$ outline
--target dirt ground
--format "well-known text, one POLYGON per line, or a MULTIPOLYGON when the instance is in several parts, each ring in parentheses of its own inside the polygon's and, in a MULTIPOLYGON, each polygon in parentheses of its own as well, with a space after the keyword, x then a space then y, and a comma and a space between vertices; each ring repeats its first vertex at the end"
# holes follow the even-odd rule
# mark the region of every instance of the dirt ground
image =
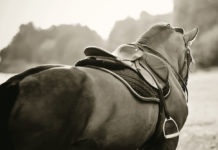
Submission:
MULTIPOLYGON (((181 132, 179 144, 177 150, 218 150, 218 69, 212 69, 214 70, 200 71, 191 74, 189 80, 189 87, 188 85, 189 93, 189 103, 188 101, 189 109, 189 115, 186 123, 184 127, 181 132)), ((10 74, 0 74, 0 83, 4 81, 12 75, 10 74)))
POLYGON ((188 102, 189 110, 189 115, 186 123, 184 127, 181 132, 179 145, 177 150, 218 150, 218 69, 212 69, 214 70, 201 71, 191 74, 189 81, 189 87, 188 85, 189 93, 189 104, 188 102))

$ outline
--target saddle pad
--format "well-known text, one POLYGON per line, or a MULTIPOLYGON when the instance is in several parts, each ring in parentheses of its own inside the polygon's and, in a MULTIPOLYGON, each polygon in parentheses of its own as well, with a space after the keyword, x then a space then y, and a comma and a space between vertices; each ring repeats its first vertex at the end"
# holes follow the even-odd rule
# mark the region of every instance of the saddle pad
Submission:
MULTIPOLYGON (((137 93, 136 96, 140 98, 143 97, 151 97, 156 98, 158 99, 159 97, 157 89, 152 86, 145 80, 143 80, 139 74, 127 66, 124 65, 120 63, 111 63, 106 61, 93 59, 88 58, 77 62, 76 65, 76 66, 93 67, 93 68, 98 67, 104 68, 109 70, 114 73, 120 77, 128 83, 132 90, 134 90, 135 91, 130 93, 137 93), (141 96, 142 97, 137 96, 137 94, 141 96)), ((167 95, 169 91, 169 87, 164 87, 166 88, 163 88, 164 95, 167 95)))
POLYGON ((158 94, 156 89, 151 86, 145 81, 141 79, 137 73, 132 70, 128 68, 124 68, 126 69, 116 70, 110 70, 112 71, 124 79, 140 96, 147 97, 153 97, 158 98, 159 95, 158 94))

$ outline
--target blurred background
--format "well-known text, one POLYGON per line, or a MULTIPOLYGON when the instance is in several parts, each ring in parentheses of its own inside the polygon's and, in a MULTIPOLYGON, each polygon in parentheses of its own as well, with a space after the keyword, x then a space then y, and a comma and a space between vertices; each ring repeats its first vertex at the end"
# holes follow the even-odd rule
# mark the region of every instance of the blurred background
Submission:
POLYGON ((80 0, 55 0, 46 2, 42 0, 0 0, 0 59, 1 57, 0 68, 0 72, 18 72, 35 65, 47 63, 60 63, 72 65, 77 60, 84 57, 83 52, 84 48, 91 45, 99 46, 109 50, 112 50, 122 43, 132 42, 153 24, 161 22, 168 22, 175 26, 183 27, 186 31, 198 26, 200 30, 198 37, 193 46, 193 51, 197 66, 203 68, 218 66, 218 1, 216 0, 140 0, 133 0, 129 1, 121 0, 118 1, 114 0, 94 0, 90 1, 80 0))
POLYGON ((190 150, 194 149, 205 150, 211 149, 218 150, 218 116, 217 118, 218 99, 217 92, 218 78, 218 0, 115 0, 94 0, 90 1, 86 0, 47 0, 46 2, 42 0, 0 0, 0 73, 0 82, 2 82, 14 73, 20 72, 26 69, 37 65, 51 63, 58 63, 72 65, 78 60, 84 57, 83 51, 86 46, 98 46, 111 51, 120 44, 132 42, 152 25, 156 23, 166 22, 176 26, 182 27, 187 31, 195 27, 199 27, 200 32, 196 40, 192 46, 192 52, 196 62, 194 71, 191 75, 189 81, 190 100, 189 103, 189 116, 186 124, 181 134, 181 138, 178 149, 183 149, 190 150))

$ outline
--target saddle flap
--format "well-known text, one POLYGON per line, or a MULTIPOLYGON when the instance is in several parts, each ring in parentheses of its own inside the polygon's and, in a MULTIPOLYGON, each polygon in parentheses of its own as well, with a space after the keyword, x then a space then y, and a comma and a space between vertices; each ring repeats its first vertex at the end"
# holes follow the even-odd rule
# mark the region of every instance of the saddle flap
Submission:
POLYGON ((148 65, 149 69, 151 69, 158 78, 164 82, 167 82, 168 81, 169 73, 168 67, 166 63, 160 58, 157 56, 153 54, 148 53, 145 55, 143 55, 142 60, 141 58, 140 62, 148 65))
POLYGON ((114 50, 113 55, 114 55, 120 59, 124 60, 133 61, 141 57, 144 53, 140 50, 134 46, 129 44, 124 44, 118 47, 118 48, 114 50))
POLYGON ((140 69, 141 74, 146 81, 151 85, 156 88, 158 88, 157 85, 157 84, 163 89, 167 86, 168 82, 169 72, 167 65, 157 56, 153 55, 155 54, 146 53, 146 54, 142 56, 139 60, 139 66, 143 67, 143 69, 140 69))
POLYGON ((116 58, 113 54, 108 51, 98 47, 92 46, 85 48, 84 52, 86 56, 98 56, 109 57, 116 58))

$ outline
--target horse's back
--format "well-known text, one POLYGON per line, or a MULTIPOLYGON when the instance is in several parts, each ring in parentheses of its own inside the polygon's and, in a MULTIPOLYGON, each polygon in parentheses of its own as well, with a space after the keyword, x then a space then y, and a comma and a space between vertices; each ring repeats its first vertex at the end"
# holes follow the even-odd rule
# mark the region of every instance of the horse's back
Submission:
POLYGON ((93 107, 92 94, 86 86, 87 79, 84 73, 74 68, 73 69, 59 68, 54 68, 38 72, 40 73, 33 74, 26 77, 19 82, 19 93, 17 96, 10 118, 10 130, 14 145, 18 149, 63 149, 70 149, 72 141, 78 138, 85 127, 93 107))
POLYGON ((146 103, 142 102, 133 96, 129 91, 126 86, 113 76, 105 72, 94 69, 88 68, 79 68, 85 72, 92 83, 92 91, 95 95, 94 104, 94 108, 88 124, 81 138, 94 139, 102 149, 108 148, 109 149, 135 149, 141 145, 149 138, 154 131, 157 122, 158 114, 158 105, 153 103, 146 103), (124 145, 123 141, 126 141, 124 145))
POLYGON ((19 93, 12 111, 10 119, 10 127, 12 138, 17 149, 68 149, 73 148, 77 149, 84 148, 85 145, 90 146, 90 142, 86 141, 91 141, 101 149, 126 149, 134 149, 142 144, 154 131, 158 116, 158 104, 153 104, 143 103, 137 100, 120 81, 111 75, 99 70, 87 68, 63 68, 59 67, 42 71, 26 77, 19 82, 19 93), (123 140, 130 144, 123 143, 123 140))

